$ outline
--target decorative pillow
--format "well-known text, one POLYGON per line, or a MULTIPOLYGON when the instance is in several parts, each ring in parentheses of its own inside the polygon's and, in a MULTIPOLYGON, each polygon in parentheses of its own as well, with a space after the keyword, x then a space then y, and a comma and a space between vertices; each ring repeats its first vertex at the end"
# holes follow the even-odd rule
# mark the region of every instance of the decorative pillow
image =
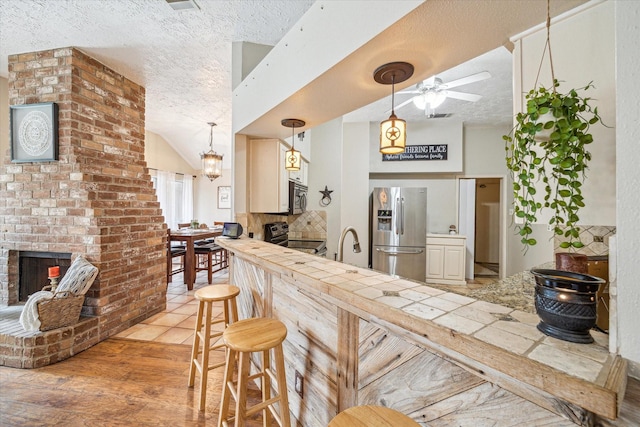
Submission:
POLYGON ((88 290, 98 274, 98 268, 93 265, 81 256, 77 256, 61 280, 56 290, 57 293, 64 292, 71 292, 77 295, 84 295, 88 290))

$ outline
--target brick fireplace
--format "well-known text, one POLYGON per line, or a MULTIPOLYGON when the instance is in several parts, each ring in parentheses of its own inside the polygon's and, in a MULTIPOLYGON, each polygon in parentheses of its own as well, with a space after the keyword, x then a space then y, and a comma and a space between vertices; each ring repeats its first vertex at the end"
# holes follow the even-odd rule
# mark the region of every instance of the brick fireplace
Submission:
POLYGON ((144 157, 145 107, 145 89, 115 72, 76 48, 64 48, 9 56, 9 105, 55 102, 59 108, 59 161, 33 163, 11 163, 10 152, 3 153, 0 168, 0 307, 16 305, 18 301, 18 255, 20 251, 72 253, 72 259, 81 254, 100 269, 98 277, 86 295, 80 324, 63 331, 52 331, 31 337, 0 337, 0 365, 23 367, 43 366, 70 356, 164 309, 166 303, 165 248, 166 226, 154 192, 144 157))

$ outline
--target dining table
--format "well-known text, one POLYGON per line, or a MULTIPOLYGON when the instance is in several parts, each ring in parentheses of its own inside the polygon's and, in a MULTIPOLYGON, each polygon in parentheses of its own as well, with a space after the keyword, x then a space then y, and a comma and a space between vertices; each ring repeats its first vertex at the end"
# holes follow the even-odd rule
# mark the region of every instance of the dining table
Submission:
POLYGON ((171 241, 177 241, 184 242, 186 253, 185 257, 184 280, 188 290, 192 290, 195 281, 196 271, 195 242, 201 240, 217 237, 222 235, 223 226, 200 229, 195 229, 187 228, 176 230, 170 230, 169 237, 171 241))

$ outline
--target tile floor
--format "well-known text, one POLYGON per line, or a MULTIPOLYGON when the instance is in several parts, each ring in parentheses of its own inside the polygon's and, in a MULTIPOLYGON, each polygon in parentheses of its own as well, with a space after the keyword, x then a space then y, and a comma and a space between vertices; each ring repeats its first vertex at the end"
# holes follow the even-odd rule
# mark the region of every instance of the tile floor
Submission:
MULTIPOLYGON (((198 302, 194 297, 195 291, 208 285, 206 272, 202 271, 197 274, 193 290, 188 291, 183 281, 183 277, 181 273, 173 276, 172 283, 168 283, 167 296, 167 305, 165 310, 147 319, 116 335, 116 337, 144 341, 149 341, 162 343, 192 345, 197 314, 198 302)), ((213 284, 228 283, 228 268, 213 274, 213 284)), ((214 313, 217 317, 222 315, 222 306, 217 307, 214 303, 214 313)))

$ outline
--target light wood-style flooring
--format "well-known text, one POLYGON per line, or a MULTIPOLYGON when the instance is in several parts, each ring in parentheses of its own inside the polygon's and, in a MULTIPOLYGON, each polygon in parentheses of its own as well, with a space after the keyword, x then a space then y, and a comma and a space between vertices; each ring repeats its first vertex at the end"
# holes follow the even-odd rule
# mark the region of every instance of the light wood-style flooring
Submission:
MULTIPOLYGON (((199 377, 194 388, 187 387, 193 323, 189 320, 197 308, 193 301, 193 293, 180 284, 181 276, 174 276, 174 284, 169 286, 167 311, 113 338, 107 340, 67 360, 39 369, 19 369, 0 367, 0 426, 215 426, 217 422, 222 378, 222 368, 211 371, 209 376, 206 411, 197 411, 199 377)), ((620 417, 615 423, 603 422, 601 426, 640 426, 640 381, 630 379, 620 417)), ((214 279, 215 284, 226 281, 226 272, 220 272, 214 279)), ((206 277, 199 276, 194 289, 206 286, 206 277)), ((223 352, 212 352, 212 362, 223 359, 223 352)), ((248 422, 248 427, 263 426, 260 418, 248 422)), ((250 395, 252 403, 259 399, 259 392, 254 389, 250 395)))

